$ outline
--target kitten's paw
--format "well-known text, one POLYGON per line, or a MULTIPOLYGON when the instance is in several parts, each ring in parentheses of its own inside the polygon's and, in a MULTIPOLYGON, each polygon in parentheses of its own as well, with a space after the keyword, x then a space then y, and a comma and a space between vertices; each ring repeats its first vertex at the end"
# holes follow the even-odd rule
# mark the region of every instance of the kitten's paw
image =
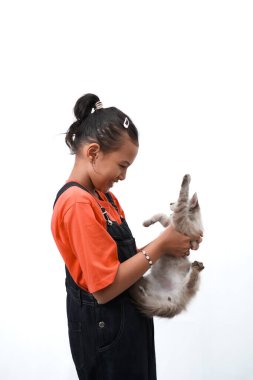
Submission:
POLYGON ((183 178, 182 185, 183 186, 184 186, 190 183, 191 179, 191 176, 189 174, 185 174, 183 178))
POLYGON ((204 268, 204 267, 203 263, 196 261, 195 260, 192 264, 192 267, 197 269, 199 272, 203 270, 204 268))
POLYGON ((143 223, 144 228, 145 227, 149 227, 152 223, 152 221, 150 218, 149 220, 145 220, 143 223))

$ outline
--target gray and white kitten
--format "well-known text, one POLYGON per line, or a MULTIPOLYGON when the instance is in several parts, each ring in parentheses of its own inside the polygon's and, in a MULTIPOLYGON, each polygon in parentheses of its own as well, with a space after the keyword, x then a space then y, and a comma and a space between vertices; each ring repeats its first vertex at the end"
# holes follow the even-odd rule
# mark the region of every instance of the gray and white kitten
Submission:
MULTIPOLYGON (((202 263, 195 261, 192 264, 187 257, 175 257, 165 254, 152 266, 150 273, 139 280, 130 288, 130 294, 134 302, 139 310, 148 317, 157 316, 171 318, 178 314, 185 309, 188 303, 197 292, 199 285, 199 273, 204 267, 202 263)), ((198 199, 196 192, 189 201, 189 184, 191 179, 190 175, 184 175, 179 196, 177 203, 171 203, 170 206, 173 213, 169 216, 162 214, 157 214, 143 223, 146 227, 159 221, 166 228, 171 222, 177 231, 185 234, 191 237, 202 234, 203 230, 198 199)), ((198 241, 192 241, 192 247, 198 248, 198 241)))

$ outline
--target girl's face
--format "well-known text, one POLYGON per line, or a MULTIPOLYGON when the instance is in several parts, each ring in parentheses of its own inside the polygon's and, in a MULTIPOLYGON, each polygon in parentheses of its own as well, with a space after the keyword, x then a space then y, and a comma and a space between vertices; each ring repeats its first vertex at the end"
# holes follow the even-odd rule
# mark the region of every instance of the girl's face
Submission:
POLYGON ((113 186, 114 182, 117 182, 126 178, 126 173, 129 166, 133 163, 138 152, 138 148, 128 137, 125 138, 123 143, 119 150, 108 153, 103 153, 100 149, 99 144, 91 144, 90 147, 97 147, 97 152, 93 155, 91 164, 89 166, 89 176, 94 188, 105 193, 113 186))

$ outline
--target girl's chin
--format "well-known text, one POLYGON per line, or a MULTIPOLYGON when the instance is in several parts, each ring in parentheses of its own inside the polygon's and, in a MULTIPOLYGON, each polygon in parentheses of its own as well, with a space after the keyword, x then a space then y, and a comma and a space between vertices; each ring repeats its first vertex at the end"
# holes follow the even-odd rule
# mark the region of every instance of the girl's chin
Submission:
POLYGON ((113 182, 107 185, 102 187, 102 185, 99 189, 97 186, 97 190, 102 192, 105 193, 109 191, 113 186, 113 182))
POLYGON ((106 192, 107 192, 113 187, 113 183, 111 183, 111 184, 107 186, 107 188, 106 192))

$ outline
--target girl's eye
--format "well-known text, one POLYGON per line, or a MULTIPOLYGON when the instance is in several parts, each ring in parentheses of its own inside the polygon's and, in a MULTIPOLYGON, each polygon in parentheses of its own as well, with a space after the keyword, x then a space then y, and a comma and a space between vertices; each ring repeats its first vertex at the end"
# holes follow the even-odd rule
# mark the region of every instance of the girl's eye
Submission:
POLYGON ((128 167, 120 164, 119 164, 120 167, 126 169, 128 167))

